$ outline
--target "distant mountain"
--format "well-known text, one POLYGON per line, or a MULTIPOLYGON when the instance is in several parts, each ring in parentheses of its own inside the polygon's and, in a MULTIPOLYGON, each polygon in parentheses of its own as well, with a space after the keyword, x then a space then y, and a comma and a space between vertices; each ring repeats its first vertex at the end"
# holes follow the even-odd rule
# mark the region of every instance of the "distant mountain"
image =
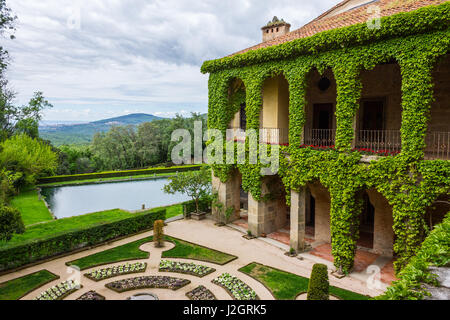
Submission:
POLYGON ((60 124, 52 125, 47 123, 39 127, 40 136, 44 139, 51 141, 53 145, 58 146, 64 144, 77 144, 90 143, 95 133, 108 131, 112 126, 117 125, 125 126, 126 125, 131 125, 135 126, 145 122, 150 122, 156 120, 163 119, 163 118, 148 114, 137 113, 139 114, 131 114, 87 123, 77 124, 60 124))

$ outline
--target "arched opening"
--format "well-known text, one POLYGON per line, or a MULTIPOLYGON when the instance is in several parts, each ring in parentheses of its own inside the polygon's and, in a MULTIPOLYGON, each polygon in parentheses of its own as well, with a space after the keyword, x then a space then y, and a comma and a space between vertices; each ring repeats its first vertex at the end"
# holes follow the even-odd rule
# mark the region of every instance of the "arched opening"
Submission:
POLYGON ((278 75, 268 79, 264 82, 262 91, 263 103, 260 115, 260 136, 261 142, 271 144, 288 144, 289 114, 289 85, 286 79, 283 75, 278 75))
POLYGON ((246 89, 244 84, 241 79, 234 79, 231 83, 228 92, 228 97, 229 105, 228 107, 232 109, 234 114, 233 118, 229 124, 229 129, 239 129, 246 130, 247 119, 246 114, 246 100, 245 102, 246 94, 246 89))
POLYGON ((355 125, 356 132, 355 137, 354 147, 362 151, 378 155, 398 154, 401 150, 401 138, 400 134, 401 122, 401 85, 402 81, 400 67, 396 61, 378 65, 373 70, 365 70, 361 72, 362 91, 359 109, 357 113, 355 125))
POLYGON ((332 146, 335 144, 336 122, 336 116, 335 118, 337 92, 336 89, 336 83, 332 69, 326 69, 322 75, 314 68, 308 75, 307 80, 307 88, 306 97, 307 103, 305 115, 306 121, 304 131, 304 144, 315 146, 332 146))
POLYGON ((433 230, 435 226, 441 223, 445 217, 450 211, 450 197, 447 193, 447 195, 442 195, 426 210, 425 221, 430 230, 433 230))
POLYGON ((426 137, 425 159, 441 159, 450 160, 450 121, 448 120, 450 116, 450 80, 450 54, 447 54, 439 60, 433 72, 434 92, 434 101, 431 106, 430 118, 428 124, 428 129, 426 137))

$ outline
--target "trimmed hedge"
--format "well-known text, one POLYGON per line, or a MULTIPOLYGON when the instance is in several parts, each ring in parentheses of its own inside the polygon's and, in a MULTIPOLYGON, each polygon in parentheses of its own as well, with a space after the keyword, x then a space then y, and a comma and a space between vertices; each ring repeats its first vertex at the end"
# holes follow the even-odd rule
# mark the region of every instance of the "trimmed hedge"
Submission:
MULTIPOLYGON (((196 204, 194 200, 190 201, 188 201, 183 203, 183 209, 184 215, 188 215, 196 212, 196 204)), ((203 199, 199 199, 199 208, 200 212, 207 212, 207 213, 211 211, 211 199, 207 198, 203 199)))
POLYGON ((38 184, 45 184, 80 180, 97 179, 130 176, 142 175, 151 174, 172 173, 178 171, 178 172, 191 171, 199 170, 202 165, 188 165, 184 166, 178 166, 163 168, 155 168, 135 170, 117 171, 111 171, 95 173, 56 176, 40 178, 38 181, 38 184))
POLYGON ((323 264, 314 264, 308 286, 307 300, 329 300, 329 282, 328 275, 327 266, 323 264))
POLYGON ((0 272, 16 268, 38 261, 50 258, 76 250, 103 243, 114 239, 143 231, 152 229, 153 225, 156 220, 165 220, 166 210, 134 214, 133 216, 118 221, 101 223, 91 227, 85 228, 81 227, 65 233, 53 236, 26 242, 0 249, 0 272))

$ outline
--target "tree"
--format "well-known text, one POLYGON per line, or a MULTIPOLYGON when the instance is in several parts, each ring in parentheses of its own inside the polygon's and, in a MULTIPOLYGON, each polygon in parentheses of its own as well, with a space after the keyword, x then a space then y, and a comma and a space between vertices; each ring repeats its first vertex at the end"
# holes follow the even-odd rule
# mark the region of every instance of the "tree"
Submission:
POLYGON ((53 173, 57 166, 57 155, 53 152, 51 147, 38 139, 34 139, 24 134, 14 136, 0 144, 0 167, 7 171, 13 172, 17 174, 22 173, 23 177, 15 187, 16 188, 20 187, 26 184, 34 184, 37 178, 42 175, 53 174, 53 173))
POLYGON ((192 171, 178 174, 169 178, 169 183, 163 187, 165 192, 169 194, 174 194, 178 192, 185 194, 192 198, 195 202, 196 206, 196 212, 199 213, 199 200, 203 197, 209 195, 211 191, 211 173, 209 169, 205 165, 198 171, 192 171))
POLYGON ((24 133, 28 135, 33 138, 37 138, 39 136, 38 125, 39 127, 39 122, 42 118, 42 111, 46 108, 52 108, 53 106, 44 97, 42 92, 35 92, 33 96, 30 100, 27 106, 23 106, 17 109, 16 116, 16 123, 14 128, 15 133, 24 133))
POLYGON ((123 169, 130 169, 140 167, 141 163, 137 151, 137 135, 134 128, 131 126, 115 126, 105 133, 97 133, 94 137, 92 145, 93 154, 98 163, 98 167, 104 170, 123 169))
MULTIPOLYGON (((16 111, 12 104, 15 95, 7 86, 8 82, 4 77, 4 71, 6 70, 9 60, 8 52, 0 44, 0 141, 5 140, 11 133, 11 128, 16 111)), ((11 32, 10 38, 14 38, 13 34, 16 17, 12 14, 11 9, 6 6, 6 0, 0 0, 0 36, 4 36, 7 30, 11 32)))
POLYGON ((1 205, 0 208, 0 241, 9 241, 14 233, 25 233, 25 228, 19 212, 19 211, 13 208, 7 206, 1 205))

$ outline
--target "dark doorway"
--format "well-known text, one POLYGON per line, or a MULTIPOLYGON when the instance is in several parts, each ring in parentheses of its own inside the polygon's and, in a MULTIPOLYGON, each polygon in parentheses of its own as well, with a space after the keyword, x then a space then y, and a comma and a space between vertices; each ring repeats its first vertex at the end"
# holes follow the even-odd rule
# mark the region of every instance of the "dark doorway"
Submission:
POLYGON ((331 129, 332 127, 333 104, 329 103, 324 103, 326 104, 314 104, 313 108, 314 112, 313 119, 313 129, 331 129))
POLYGON ((245 130, 246 130, 247 121, 246 118, 246 105, 244 102, 242 105, 241 103, 240 114, 240 129, 245 130))
POLYGON ((362 130, 384 130, 384 100, 367 100, 363 101, 362 110, 362 125, 361 123, 362 130))
POLYGON ((313 237, 314 237, 315 233, 315 198, 311 195, 310 194, 309 209, 306 213, 306 224, 305 222, 306 228, 306 235, 313 237))
POLYGON ((360 236, 358 241, 358 245, 367 248, 373 248, 374 228, 375 208, 371 203, 367 194, 365 193, 363 196, 363 208, 362 212, 360 216, 360 229, 359 227, 360 236))

